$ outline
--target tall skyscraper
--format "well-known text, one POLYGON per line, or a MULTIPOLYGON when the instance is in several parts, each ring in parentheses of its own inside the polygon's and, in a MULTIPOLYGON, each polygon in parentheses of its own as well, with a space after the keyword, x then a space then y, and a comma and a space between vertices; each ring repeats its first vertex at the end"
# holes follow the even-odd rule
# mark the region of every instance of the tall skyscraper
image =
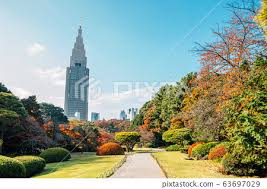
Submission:
POLYGON ((87 58, 85 54, 85 50, 83 42, 82 29, 80 25, 78 32, 78 36, 76 37, 76 41, 72 50, 72 54, 70 58, 70 67, 67 67, 66 74, 65 98, 64 110, 66 115, 70 118, 82 120, 88 120, 88 98, 89 76, 89 70, 87 67, 87 58))

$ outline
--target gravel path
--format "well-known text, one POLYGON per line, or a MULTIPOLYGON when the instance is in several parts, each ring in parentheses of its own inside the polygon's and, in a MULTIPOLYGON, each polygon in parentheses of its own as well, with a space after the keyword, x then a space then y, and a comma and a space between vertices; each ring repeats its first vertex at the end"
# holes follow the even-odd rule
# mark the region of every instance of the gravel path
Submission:
POLYGON ((161 169, 150 153, 137 153, 128 156, 126 162, 110 177, 113 178, 165 178, 165 176, 161 169))

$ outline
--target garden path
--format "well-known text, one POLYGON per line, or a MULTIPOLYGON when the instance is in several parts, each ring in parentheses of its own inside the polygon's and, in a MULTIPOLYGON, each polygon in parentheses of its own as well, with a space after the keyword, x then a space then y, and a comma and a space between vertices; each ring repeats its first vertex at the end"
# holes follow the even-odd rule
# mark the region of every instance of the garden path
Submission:
POLYGON ((131 155, 128 155, 126 162, 110 177, 112 178, 165 178, 165 176, 161 169, 157 163, 151 155, 151 153, 135 153, 131 155))

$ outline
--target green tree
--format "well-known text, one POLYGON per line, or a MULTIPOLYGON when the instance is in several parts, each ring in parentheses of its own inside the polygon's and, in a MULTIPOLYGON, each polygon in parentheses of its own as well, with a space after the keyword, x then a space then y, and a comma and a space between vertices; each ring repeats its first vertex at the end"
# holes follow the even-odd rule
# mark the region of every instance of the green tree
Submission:
POLYGON ((12 93, 5 87, 5 85, 0 82, 0 92, 12 93))
POLYGON ((119 132, 115 133, 115 140, 119 142, 121 144, 126 146, 126 148, 127 152, 132 151, 135 144, 139 142, 140 140, 140 134, 137 132, 119 132))
POLYGON ((266 173, 267 169, 267 104, 267 61, 262 58, 258 58, 254 64, 254 67, 250 73, 248 81, 245 82, 246 88, 240 96, 234 98, 226 110, 226 128, 227 136, 230 141, 229 155, 225 161, 224 165, 227 172, 240 175, 262 175, 266 173))
POLYGON ((13 124, 15 125, 15 124, 19 123, 19 120, 16 118, 25 118, 27 115, 27 113, 23 105, 19 100, 19 99, 10 93, 0 92, 0 122, 1 132, 0 147, 0 153, 2 153, 2 147, 4 143, 4 135, 6 131, 8 131, 13 124))
POLYGON ((4 143, 4 135, 5 133, 9 128, 12 124, 16 123, 16 119, 19 117, 17 113, 16 112, 3 109, 0 109, 0 131, 1 133, 0 138, 1 136, 0 141, 0 154, 2 154, 2 147, 4 143))
POLYGON ((23 104, 29 115, 31 116, 41 124, 45 123, 44 122, 42 118, 42 112, 40 110, 40 106, 37 101, 36 96, 30 96, 27 98, 25 98, 20 101, 23 103, 23 104))
POLYGON ((28 115, 23 105, 19 99, 12 94, 10 93, 0 92, 0 109, 4 109, 16 112, 19 116, 24 117, 26 117, 28 115))

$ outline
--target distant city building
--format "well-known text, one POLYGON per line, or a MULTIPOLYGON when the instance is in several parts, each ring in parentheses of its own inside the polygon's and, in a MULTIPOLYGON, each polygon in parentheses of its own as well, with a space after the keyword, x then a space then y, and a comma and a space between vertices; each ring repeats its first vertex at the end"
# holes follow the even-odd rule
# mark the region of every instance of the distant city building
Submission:
POLYGON ((66 74, 65 98, 64 111, 66 116, 73 119, 88 120, 88 98, 89 76, 89 70, 87 67, 87 58, 85 54, 84 43, 83 45, 82 29, 80 25, 78 32, 78 36, 76 37, 76 41, 72 50, 72 54, 70 58, 70 67, 67 67, 66 74))
POLYGON ((124 111, 126 110, 122 110, 120 113, 120 120, 127 120, 127 119, 131 121, 133 120, 138 113, 138 109, 136 108, 129 108, 127 112, 124 111))
POLYGON ((97 121, 100 120, 100 113, 92 112, 91 115, 91 119, 92 123, 93 121, 97 121))
POLYGON ((130 120, 131 122, 133 120, 138 113, 138 109, 136 108, 132 108, 128 109, 128 116, 127 116, 130 120))
POLYGON ((126 120, 127 119, 127 115, 125 111, 123 109, 120 113, 120 120, 126 120))

